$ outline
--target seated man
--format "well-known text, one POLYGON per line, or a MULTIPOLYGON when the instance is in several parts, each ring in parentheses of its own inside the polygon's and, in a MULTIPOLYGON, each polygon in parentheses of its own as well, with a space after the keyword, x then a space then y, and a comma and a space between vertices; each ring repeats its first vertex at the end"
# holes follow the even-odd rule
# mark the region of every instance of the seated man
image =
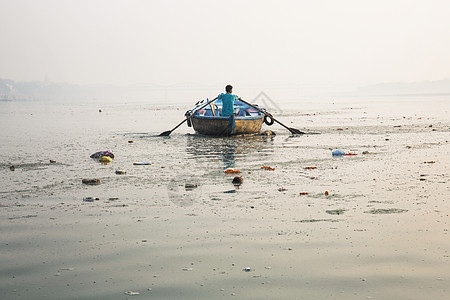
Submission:
POLYGON ((236 95, 232 94, 232 90, 233 88, 230 84, 225 87, 226 92, 225 94, 223 93, 218 96, 218 100, 222 100, 223 105, 222 108, 222 116, 230 116, 235 114, 234 104, 236 100, 237 101, 238 101, 238 97, 236 95))
POLYGON ((228 132, 230 135, 234 133, 235 129, 235 116, 236 112, 234 108, 234 105, 235 101, 238 101, 238 97, 236 95, 232 94, 232 89, 234 88, 230 85, 225 86, 226 94, 221 93, 218 97, 219 100, 222 100, 222 116, 225 117, 230 117, 229 120, 229 127, 228 132))

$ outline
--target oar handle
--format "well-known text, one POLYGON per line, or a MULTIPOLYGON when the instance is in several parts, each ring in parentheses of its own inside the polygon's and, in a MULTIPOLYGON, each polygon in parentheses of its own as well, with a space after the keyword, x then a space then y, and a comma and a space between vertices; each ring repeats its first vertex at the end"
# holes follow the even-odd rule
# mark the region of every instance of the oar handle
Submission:
POLYGON ((179 127, 182 124, 186 121, 194 117, 195 114, 200 110, 209 105, 218 99, 218 97, 215 98, 211 100, 199 107, 193 110, 194 111, 179 124, 175 127, 172 131, 179 127))
POLYGON ((210 101, 209 101, 203 105, 196 109, 194 109, 192 114, 188 116, 186 116, 186 118, 171 130, 163 132, 158 136, 168 136, 175 130, 185 122, 192 118, 195 114, 195 113, 205 107, 218 99, 218 97, 217 97, 210 101))
POLYGON ((195 113, 208 105, 209 105, 218 99, 218 97, 217 97, 213 99, 204 104, 198 108, 194 109, 192 114, 191 115, 192 118, 195 114, 195 113))

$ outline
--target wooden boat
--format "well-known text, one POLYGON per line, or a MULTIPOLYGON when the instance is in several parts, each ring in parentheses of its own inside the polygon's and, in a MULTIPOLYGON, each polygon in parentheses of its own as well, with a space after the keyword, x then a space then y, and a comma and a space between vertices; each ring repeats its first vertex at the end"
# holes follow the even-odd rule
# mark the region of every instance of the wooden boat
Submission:
POLYGON ((257 110, 239 101, 236 101, 235 106, 236 116, 234 117, 234 121, 228 116, 221 116, 221 110, 222 104, 220 99, 211 105, 209 105, 205 108, 197 111, 193 110, 194 115, 191 120, 193 128, 197 133, 206 135, 221 136, 255 133, 260 132, 264 119, 264 115, 257 110), (235 127, 233 132, 231 132, 230 123, 231 122, 235 122, 235 127))

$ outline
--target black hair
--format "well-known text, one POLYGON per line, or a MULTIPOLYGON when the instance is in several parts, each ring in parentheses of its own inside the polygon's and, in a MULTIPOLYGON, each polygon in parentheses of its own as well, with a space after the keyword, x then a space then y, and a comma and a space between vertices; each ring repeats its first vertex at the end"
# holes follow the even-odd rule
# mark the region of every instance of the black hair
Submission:
POLYGON ((225 88, 225 89, 227 93, 231 93, 233 88, 231 85, 227 85, 225 88))

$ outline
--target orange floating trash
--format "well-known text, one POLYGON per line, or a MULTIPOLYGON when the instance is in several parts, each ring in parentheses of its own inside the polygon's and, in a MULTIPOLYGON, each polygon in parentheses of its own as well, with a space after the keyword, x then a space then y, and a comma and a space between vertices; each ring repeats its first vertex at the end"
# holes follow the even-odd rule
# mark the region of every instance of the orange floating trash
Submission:
POLYGON ((226 169, 224 172, 228 174, 232 174, 241 173, 241 171, 232 169, 233 168, 228 168, 230 169, 226 169))
POLYGON ((308 170, 317 169, 317 167, 305 167, 304 169, 308 170))
POLYGON ((423 163, 431 164, 435 163, 435 161, 427 161, 423 163))
POLYGON ((328 193, 330 192, 326 191, 323 193, 327 196, 330 194, 328 193))
POLYGON ((345 155, 349 156, 356 155, 358 154, 354 153, 346 153, 345 155))
POLYGON ((308 195, 308 192, 301 192, 298 194, 303 195, 308 195))
POLYGON ((262 166, 261 169, 263 169, 273 171, 276 169, 269 166, 262 166))

